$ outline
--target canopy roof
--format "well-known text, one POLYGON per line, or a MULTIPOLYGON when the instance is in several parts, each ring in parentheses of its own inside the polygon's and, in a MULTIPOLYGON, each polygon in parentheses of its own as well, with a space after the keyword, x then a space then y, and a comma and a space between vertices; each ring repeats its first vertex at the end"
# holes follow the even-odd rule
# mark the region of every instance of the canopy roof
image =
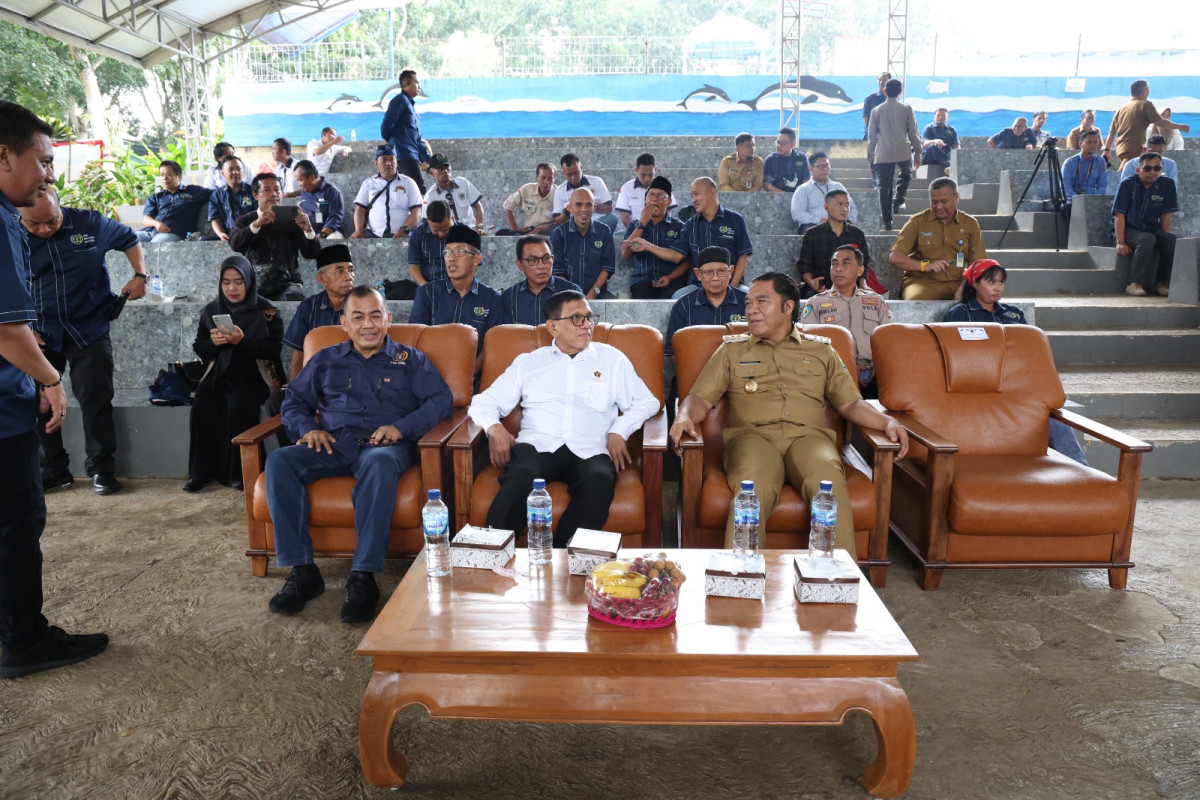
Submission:
POLYGON ((0 0, 0 18, 59 40, 144 68, 149 68, 178 55, 187 60, 209 62, 238 47, 269 36, 285 26, 333 9, 346 10, 380 5, 378 1, 365 3, 360 0, 0 0), (216 36, 225 37, 214 43, 216 36))

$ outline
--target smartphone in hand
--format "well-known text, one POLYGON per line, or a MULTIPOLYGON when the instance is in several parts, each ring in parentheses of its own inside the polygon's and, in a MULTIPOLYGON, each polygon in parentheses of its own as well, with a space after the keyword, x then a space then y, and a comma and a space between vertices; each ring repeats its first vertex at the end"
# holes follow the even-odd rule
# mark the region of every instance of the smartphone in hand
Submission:
POLYGON ((220 330, 232 332, 234 329, 234 324, 231 315, 227 314, 215 314, 213 317, 213 324, 220 330))

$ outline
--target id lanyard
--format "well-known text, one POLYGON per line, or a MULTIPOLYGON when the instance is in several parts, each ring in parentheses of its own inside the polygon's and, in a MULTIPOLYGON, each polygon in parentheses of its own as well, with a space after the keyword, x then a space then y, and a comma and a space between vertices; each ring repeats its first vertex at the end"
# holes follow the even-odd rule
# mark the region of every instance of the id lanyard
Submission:
POLYGON ((956 268, 960 271, 964 270, 965 262, 965 256, 963 249, 965 242, 962 238, 958 242, 958 251, 956 255, 956 268))

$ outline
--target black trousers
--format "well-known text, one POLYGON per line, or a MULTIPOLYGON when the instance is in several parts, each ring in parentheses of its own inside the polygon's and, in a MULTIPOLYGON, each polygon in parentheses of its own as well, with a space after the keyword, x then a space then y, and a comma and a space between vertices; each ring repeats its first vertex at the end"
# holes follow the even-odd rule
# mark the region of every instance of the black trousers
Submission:
POLYGON ((231 438, 258 424, 260 408, 269 396, 269 389, 261 379, 255 377, 245 381, 231 382, 219 379, 213 382, 211 378, 197 387, 190 413, 189 479, 201 481, 213 480, 226 485, 242 477, 239 449, 231 443, 231 438))
MULTIPOLYGON (((65 342, 62 353, 46 350, 45 356, 60 373, 69 368, 72 393, 80 405, 85 442, 86 462, 86 473, 89 477, 98 474, 114 474, 116 439, 112 402, 114 394, 113 374, 114 364, 110 336, 106 334, 86 347, 80 348, 72 342, 65 342)), ((44 476, 59 475, 70 472, 69 456, 63 444, 61 429, 49 434, 45 433, 45 424, 51 417, 49 412, 40 416, 37 431, 42 450, 41 469, 44 476)))
POLYGON ((42 613, 42 555, 39 542, 46 520, 46 509, 39 471, 39 447, 36 433, 31 432, 0 439, 0 644, 5 651, 22 649, 36 642, 47 630, 47 622, 42 613))
POLYGON ((426 186, 424 182, 419 160, 397 160, 397 169, 398 173, 406 175, 414 180, 423 196, 426 191, 426 186))
POLYGON ((686 284, 690 276, 685 275, 671 282, 665 287, 656 288, 649 282, 636 284, 630 287, 631 294, 634 299, 670 299, 674 293, 686 284))
POLYGON ((509 463, 499 480, 500 489, 488 511, 487 523, 490 527, 521 532, 526 525, 526 502, 535 478, 566 482, 571 498, 554 532, 554 547, 566 547, 578 527, 601 529, 607 519, 615 491, 616 469, 607 452, 584 460, 577 456, 564 445, 552 453, 540 452, 530 444, 517 443, 513 446, 509 463))
POLYGON ((912 160, 901 162, 878 163, 874 165, 879 184, 880 207, 883 221, 890 226, 893 219, 895 207, 905 203, 909 184, 913 173, 912 160), (900 174, 897 180, 894 173, 898 169, 900 174))

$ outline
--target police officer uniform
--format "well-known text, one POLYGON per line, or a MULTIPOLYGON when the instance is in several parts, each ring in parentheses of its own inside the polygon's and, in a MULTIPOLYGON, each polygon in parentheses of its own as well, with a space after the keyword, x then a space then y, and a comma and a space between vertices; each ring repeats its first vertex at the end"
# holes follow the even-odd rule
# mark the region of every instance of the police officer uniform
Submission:
MULTIPOLYGON (((133 230, 96 212, 63 207, 61 228, 47 240, 29 235, 31 293, 39 315, 35 327, 44 342, 47 358, 61 373, 69 363, 73 394, 80 403, 87 455, 86 470, 89 476, 114 474, 116 441, 112 404, 114 363, 109 331, 116 294, 112 291, 104 254, 111 250, 127 251, 140 246, 133 230)), ((47 435, 42 424, 37 429, 42 448, 42 472, 45 480, 70 475, 69 456, 63 445, 61 430, 47 435)))
POLYGON ((859 384, 866 385, 873 377, 873 361, 870 340, 871 334, 878 326, 893 321, 884 298, 870 290, 856 288, 850 296, 841 296, 834 287, 807 299, 801 313, 801 322, 808 324, 832 324, 845 328, 851 332, 856 348, 856 366, 859 371, 859 384))
MULTIPOLYGON (((742 480, 753 480, 761 505, 761 519, 765 522, 775 508, 784 480, 798 489, 807 502, 818 493, 820 480, 832 480, 839 508, 835 545, 856 556, 850 500, 834 432, 825 426, 826 402, 836 408, 861 398, 855 382, 827 338, 803 333, 797 327, 776 347, 751 334, 728 335, 701 372, 691 391, 714 406, 724 397, 729 401, 724 438, 724 465, 729 486, 736 494, 742 480)), ((732 546, 732 507, 726 532, 726 546, 732 546)))
POLYGON ((451 413, 452 400, 449 388, 425 353, 387 338, 383 349, 366 360, 347 342, 318 350, 287 388, 281 416, 288 435, 295 441, 318 427, 333 434, 332 454, 299 445, 277 449, 268 456, 265 473, 267 498, 273 522, 278 566, 313 564, 312 542, 308 534, 309 508, 308 484, 322 477, 353 476, 356 480, 352 497, 357 535, 353 571, 383 572, 399 476, 417 461, 417 441, 437 423, 451 413), (384 425, 393 425, 401 431, 402 439, 392 446, 372 446, 362 441, 384 425))
POLYGON ((902 297, 906 300, 948 300, 954 297, 966 266, 987 256, 979 224, 971 215, 959 210, 945 223, 940 222, 932 208, 912 216, 900 232, 891 250, 920 260, 923 268, 931 261, 944 260, 950 265, 945 272, 905 271, 902 286, 902 297))

